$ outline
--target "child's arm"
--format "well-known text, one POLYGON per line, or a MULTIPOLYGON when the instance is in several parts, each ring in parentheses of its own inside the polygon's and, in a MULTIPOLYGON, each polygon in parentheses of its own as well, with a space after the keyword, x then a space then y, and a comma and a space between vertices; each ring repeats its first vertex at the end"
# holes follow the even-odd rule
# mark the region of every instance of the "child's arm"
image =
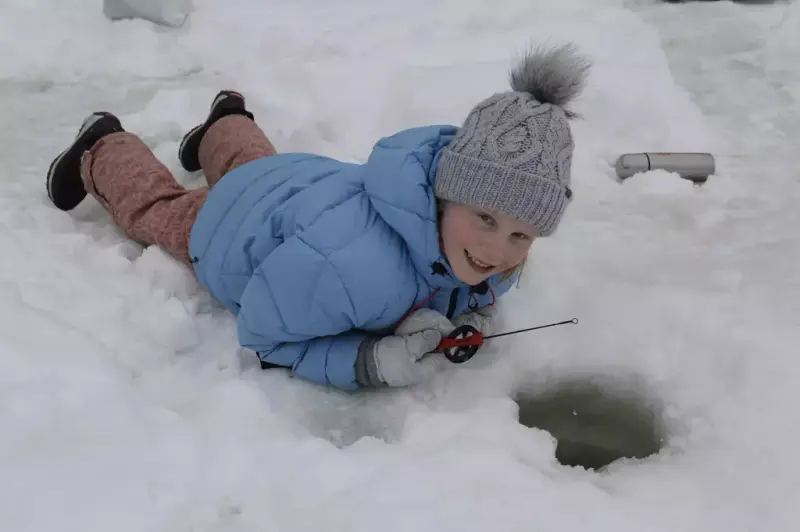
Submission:
POLYGON ((354 389, 359 387, 355 377, 355 364, 359 345, 368 335, 354 331, 358 320, 349 304, 348 294, 330 262, 320 255, 307 257, 297 264, 297 273, 307 281, 299 285, 292 279, 286 279, 284 268, 269 268, 274 259, 271 255, 255 273, 243 294, 237 319, 239 342, 244 347, 256 351, 262 360, 269 356, 268 362, 291 368, 293 374, 315 382, 345 389, 354 389), (271 270, 282 273, 273 277, 264 273, 271 270))
MULTIPOLYGON (((399 316, 386 315, 386 302, 391 297, 397 299, 396 286, 389 281, 397 279, 392 270, 385 267, 376 269, 373 261, 365 261, 355 250, 347 248, 324 255, 310 244, 308 231, 289 238, 265 258, 248 283, 242 295, 237 318, 239 341, 243 347, 256 351, 263 361, 290 368, 294 375, 319 383, 346 389, 360 388, 356 375, 356 364, 359 348, 365 340, 376 338, 357 329, 376 329, 393 324, 399 316)), ((411 307, 415 293, 409 292, 407 302, 399 302, 398 307, 411 307)), ((373 245, 367 238, 366 245, 373 245)))

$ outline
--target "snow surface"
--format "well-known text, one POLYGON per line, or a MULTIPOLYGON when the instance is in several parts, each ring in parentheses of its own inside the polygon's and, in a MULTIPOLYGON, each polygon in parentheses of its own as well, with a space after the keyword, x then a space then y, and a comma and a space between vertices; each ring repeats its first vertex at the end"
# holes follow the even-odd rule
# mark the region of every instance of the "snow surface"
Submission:
POLYGON ((796 140, 800 134, 800 1, 751 6, 724 2, 665 4, 652 0, 508 0, 311 1, 197 0, 189 22, 176 31, 140 21, 108 22, 98 3, 78 0, 5 0, 0 6, 0 250, 0 529, 11 531, 274 531, 405 530, 796 531, 800 508, 800 432, 797 422, 800 328, 800 192, 796 140), (346 394, 260 370, 236 345, 234 322, 182 268, 157 249, 130 244, 93 200, 67 215, 47 202, 43 179, 51 159, 69 142, 85 114, 102 108, 116 112, 188 186, 200 181, 179 170, 176 153, 180 136, 203 116, 215 91, 227 87, 243 90, 263 128, 281 151, 304 150, 362 161, 377 138, 408 126, 441 122, 459 123, 475 101, 506 87, 506 70, 517 53, 532 43, 574 40, 595 61, 589 87, 577 106, 574 202, 557 237, 537 243, 520 289, 503 300, 503 329, 579 317, 580 324, 496 340, 477 357, 426 386, 389 392, 346 394), (572 378, 598 378, 660 405, 668 435, 663 452, 643 460, 623 461, 600 473, 558 465, 550 434, 518 424, 513 396, 519 390, 544 390, 572 378), (709 149, 717 157, 718 173, 702 188, 664 172, 649 172, 618 184, 611 165, 620 152, 709 149))

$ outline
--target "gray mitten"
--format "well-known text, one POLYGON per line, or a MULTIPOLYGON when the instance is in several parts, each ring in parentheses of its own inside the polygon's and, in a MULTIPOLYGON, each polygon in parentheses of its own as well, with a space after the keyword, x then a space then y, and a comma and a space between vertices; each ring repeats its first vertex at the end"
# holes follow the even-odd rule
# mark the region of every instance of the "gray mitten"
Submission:
POLYGON ((463 314, 453 321, 454 325, 458 326, 469 325, 473 326, 486 336, 493 334, 494 330, 494 320, 497 310, 495 306, 487 306, 463 314))
POLYGON ((447 318, 440 313, 430 309, 421 309, 416 311, 400 324, 393 335, 366 339, 360 346, 356 363, 356 378, 361 385, 367 387, 376 387, 383 386, 400 387, 412 385, 428 380, 449 363, 441 353, 432 353, 440 343, 455 327, 447 318))

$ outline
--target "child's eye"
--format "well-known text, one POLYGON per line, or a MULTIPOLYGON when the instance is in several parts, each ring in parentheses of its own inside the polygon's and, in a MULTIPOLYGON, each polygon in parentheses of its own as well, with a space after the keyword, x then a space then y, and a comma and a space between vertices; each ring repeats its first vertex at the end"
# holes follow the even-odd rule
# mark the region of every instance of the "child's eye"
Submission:
POLYGON ((524 241, 529 239, 530 238, 528 235, 521 233, 514 233, 512 236, 519 240, 520 240, 524 241))
POLYGON ((493 225, 494 221, 492 217, 489 215, 485 213, 478 213, 478 215, 482 221, 488 225, 493 225))

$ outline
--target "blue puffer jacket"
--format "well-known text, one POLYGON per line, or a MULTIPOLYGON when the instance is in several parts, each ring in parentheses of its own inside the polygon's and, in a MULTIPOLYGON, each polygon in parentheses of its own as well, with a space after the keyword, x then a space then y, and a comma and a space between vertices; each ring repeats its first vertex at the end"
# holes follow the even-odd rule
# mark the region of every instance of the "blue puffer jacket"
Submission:
POLYGON ((257 159, 226 174, 210 193, 199 213, 190 237, 190 252, 199 279, 217 299, 236 315, 240 345, 256 352, 263 362, 290 368, 295 376, 345 389, 358 388, 354 369, 358 346, 370 333, 388 334, 412 307, 421 304, 454 318, 472 306, 486 306, 515 283, 514 275, 500 283, 499 276, 475 288, 458 281, 440 250, 434 183, 439 154, 458 131, 455 126, 429 126, 406 130, 378 141, 365 164, 352 164, 313 154, 289 153, 257 159))

